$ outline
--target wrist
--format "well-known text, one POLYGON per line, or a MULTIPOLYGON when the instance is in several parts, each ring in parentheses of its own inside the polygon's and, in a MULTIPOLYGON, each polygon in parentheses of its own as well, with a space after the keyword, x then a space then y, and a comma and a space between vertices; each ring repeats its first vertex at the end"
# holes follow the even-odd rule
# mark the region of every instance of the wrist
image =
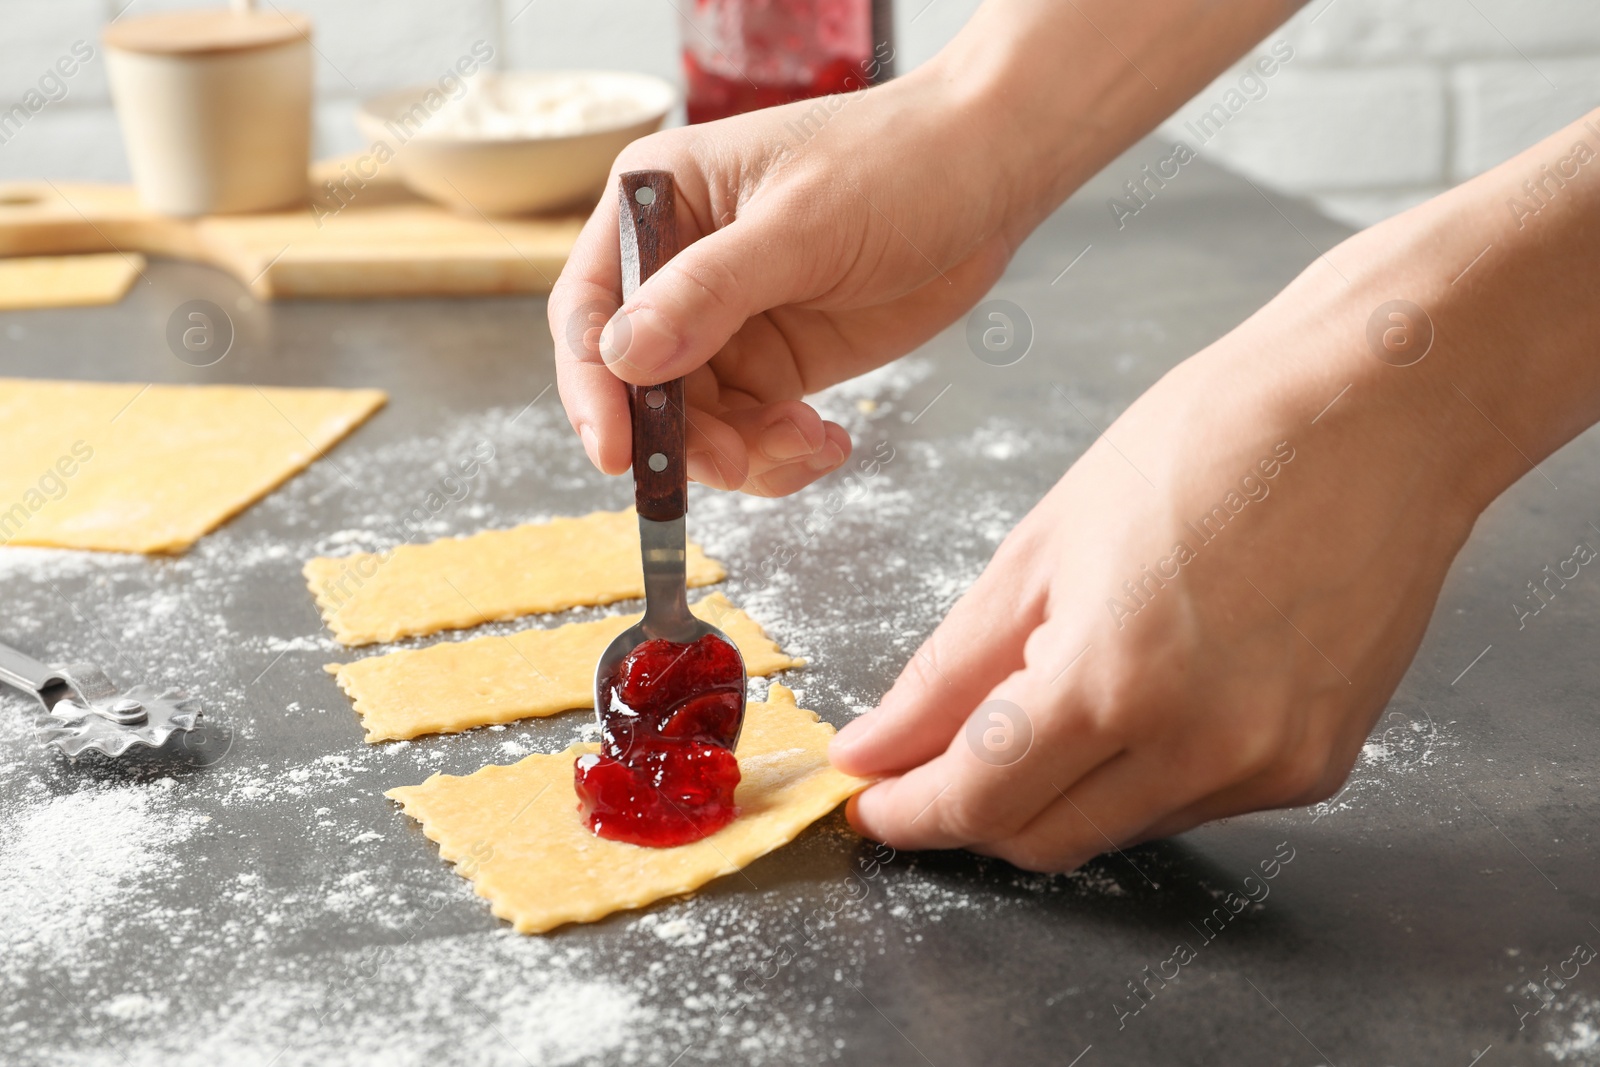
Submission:
POLYGON ((1482 430, 1489 429, 1456 389, 1460 366, 1442 353, 1437 320, 1447 318, 1445 300, 1425 275, 1409 271, 1431 230, 1402 215, 1329 249, 1254 315, 1175 371, 1185 401, 1177 425, 1237 427, 1239 440, 1257 450, 1275 441, 1288 441, 1303 459, 1296 471, 1318 495, 1336 500, 1371 523, 1432 526, 1448 545, 1464 539, 1481 510, 1497 495, 1500 467, 1482 430), (1426 310, 1420 318, 1389 304, 1400 299, 1426 310))
POLYGON ((1452 319, 1443 297, 1422 276, 1411 277, 1401 265, 1413 261, 1415 245, 1427 239, 1427 230, 1401 217, 1330 249, 1257 313, 1198 357, 1209 369, 1206 388, 1195 390, 1195 406, 1204 409, 1233 392, 1225 403, 1236 422, 1264 425, 1264 437, 1289 439, 1308 460, 1301 473, 1316 469, 1317 491, 1347 503, 1370 497, 1391 502, 1393 514, 1367 516, 1373 522, 1408 522, 1402 515, 1436 527, 1446 543, 1463 541, 1479 514, 1506 485, 1505 443, 1462 394, 1461 352, 1445 355, 1439 322, 1452 319))
POLYGON ((1523 477, 1548 478, 1538 465, 1600 417, 1600 367, 1592 340, 1600 330, 1600 304, 1593 299, 1595 262, 1591 236, 1600 220, 1600 111, 1490 171, 1425 204, 1354 237, 1328 256, 1352 277, 1352 319, 1399 298, 1422 308, 1421 326, 1431 332, 1431 347, 1417 363, 1399 368, 1381 363, 1368 330, 1374 387, 1391 392, 1434 437, 1443 471, 1476 514, 1523 477), (1544 177, 1542 208, 1536 216, 1518 212, 1518 205, 1541 205, 1528 189, 1544 177), (1549 174, 1567 163, 1560 185, 1549 174))
POLYGON ((1238 0, 1219 18, 1213 0, 1164 0, 1161 4, 1108 0, 987 0, 946 48, 916 72, 941 85, 942 94, 973 118, 966 126, 985 148, 992 172, 990 188, 1005 200, 1009 238, 1015 246, 1071 193, 1157 125, 1246 51, 1289 13, 1280 0, 1238 0))
POLYGON ((1548 206, 1538 230, 1506 209, 1507 200, 1522 190, 1524 172, 1538 175, 1541 161, 1571 152, 1573 128, 1506 164, 1419 208, 1387 220, 1327 251, 1259 312, 1196 359, 1205 369, 1196 403, 1209 404, 1231 392, 1242 394, 1237 419, 1270 423, 1270 432, 1290 433, 1340 458, 1327 475, 1330 493, 1355 494, 1371 479, 1405 481, 1405 510, 1438 516, 1462 537, 1480 512, 1511 485, 1532 474, 1545 458, 1600 417, 1600 361, 1595 360, 1592 339, 1600 329, 1600 307, 1592 298, 1592 253, 1584 243, 1600 215, 1600 129, 1587 134, 1597 153, 1592 177, 1579 173, 1548 206))

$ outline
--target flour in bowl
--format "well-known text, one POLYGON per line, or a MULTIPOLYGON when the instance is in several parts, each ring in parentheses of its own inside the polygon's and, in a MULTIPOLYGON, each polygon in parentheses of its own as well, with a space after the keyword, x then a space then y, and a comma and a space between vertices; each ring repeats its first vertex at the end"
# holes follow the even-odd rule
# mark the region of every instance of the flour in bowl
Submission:
POLYGON ((549 138, 580 135, 632 125, 662 113, 659 100, 641 93, 638 83, 602 74, 573 73, 536 76, 485 76, 469 80, 466 92, 445 104, 419 135, 439 139, 498 139, 549 138))

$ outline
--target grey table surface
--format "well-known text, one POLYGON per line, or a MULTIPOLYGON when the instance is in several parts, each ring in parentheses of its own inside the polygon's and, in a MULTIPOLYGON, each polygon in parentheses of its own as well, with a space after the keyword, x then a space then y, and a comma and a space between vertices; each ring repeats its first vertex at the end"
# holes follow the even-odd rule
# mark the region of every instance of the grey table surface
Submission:
MULTIPOLYGON (((188 751, 128 764, 68 763, 39 749, 22 699, 4 698, 0 743, 0 1056, 7 1064, 701 1063, 1422 1064, 1600 1063, 1600 969, 1577 964, 1600 939, 1600 861, 1596 855, 1600 585, 1586 570, 1522 630, 1511 606, 1579 541, 1600 546, 1600 438, 1587 433, 1518 484, 1488 511, 1450 574, 1427 637, 1344 792, 1321 807, 1236 818, 1048 878, 961 853, 888 856, 850 834, 838 812, 781 850, 687 898, 529 939, 500 924, 382 790, 562 746, 583 733, 583 714, 372 747, 322 664, 351 657, 328 642, 298 573, 305 556, 395 543, 395 521, 420 506, 426 537, 627 503, 628 485, 588 470, 556 404, 543 300, 523 298, 253 305, 234 281, 198 266, 157 261, 119 306, 0 314, 0 366, 9 375, 113 380, 384 387, 391 404, 325 459, 180 557, 155 559, 0 549, 4 638, 52 659, 97 659, 118 678, 188 685, 208 702, 212 726, 188 751), (196 369, 173 358, 164 336, 169 315, 191 298, 228 308, 238 339, 221 363, 196 369), (1264 900, 1223 923, 1206 919, 1264 863, 1276 875, 1264 900), (462 497, 441 481, 451 463, 485 440, 496 454, 462 497), (1173 981, 1146 981, 1180 945, 1193 954, 1173 981)), ((824 399, 863 451, 894 456, 878 477, 831 498, 827 481, 783 502, 746 504, 697 492, 690 529, 730 565, 729 591, 812 661, 787 681, 836 725, 877 696, 1005 532, 1121 409, 1169 368, 1236 324, 1348 231, 1305 208, 1196 161, 1119 229, 1105 200, 1166 149, 1143 142, 1055 214, 1025 246, 992 295, 1022 307, 1035 335, 1025 359, 1001 368, 976 359, 959 324, 901 366, 824 399), (792 555, 770 582, 755 581, 762 559, 792 555)), ((565 621, 543 617, 486 628, 499 633, 565 621)))

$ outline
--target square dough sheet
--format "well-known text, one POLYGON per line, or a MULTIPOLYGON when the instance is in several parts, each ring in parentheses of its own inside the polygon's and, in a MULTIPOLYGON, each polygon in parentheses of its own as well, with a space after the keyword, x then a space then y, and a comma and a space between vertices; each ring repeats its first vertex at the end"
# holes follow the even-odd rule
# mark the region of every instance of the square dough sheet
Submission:
POLYGON ((868 783, 831 769, 825 751, 835 730, 810 711, 797 708, 792 691, 774 683, 768 703, 750 703, 737 754, 742 777, 735 796, 740 811, 732 823, 704 840, 673 848, 657 849, 600 839, 583 824, 573 782, 573 762, 581 754, 598 750, 595 744, 574 745, 562 753, 530 756, 511 766, 490 765, 468 776, 433 775, 420 785, 393 789, 386 793, 422 824, 423 832, 491 904, 493 913, 524 933, 541 933, 569 922, 588 922, 693 890, 722 875, 732 873, 786 843, 868 783))
POLYGON ((123 297, 146 263, 143 255, 114 253, 0 259, 0 310, 115 304, 123 297))
MULTIPOLYGON (((644 589, 636 513, 630 509, 618 512, 598 512, 579 518, 564 518, 415 545, 402 545, 389 551, 309 560, 302 570, 327 625, 342 645, 357 646, 472 626, 485 622, 643 597, 644 589)), ((715 583, 727 576, 724 568, 691 542, 688 546, 687 583, 691 588, 715 583)))
MULTIPOLYGON (((608 643, 641 616, 629 615, 564 625, 553 629, 531 629, 507 636, 488 636, 392 653, 326 667, 353 701, 369 742, 410 738, 429 733, 450 733, 487 725, 593 706, 593 679, 596 664, 608 643)), ((713 593, 691 606, 692 613, 725 631, 740 649, 749 676, 760 677, 804 664, 784 653, 747 614, 733 606, 722 593, 713 593)))
POLYGON ((304 468, 386 402, 382 391, 0 379, 0 425, 5 427, 6 447, 0 454, 0 544, 154 553, 179 552, 304 468))

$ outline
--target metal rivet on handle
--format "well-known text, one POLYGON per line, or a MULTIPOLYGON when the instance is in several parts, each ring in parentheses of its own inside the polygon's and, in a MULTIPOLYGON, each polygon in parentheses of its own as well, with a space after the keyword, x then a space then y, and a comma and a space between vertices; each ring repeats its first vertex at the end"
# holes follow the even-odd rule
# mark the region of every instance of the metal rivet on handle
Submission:
POLYGON ((666 399, 664 391, 660 389, 650 389, 645 396, 645 401, 648 407, 652 409, 660 409, 665 405, 666 399))
POLYGON ((642 186, 635 190, 634 198, 638 204, 647 206, 655 202, 655 193, 652 187, 646 186, 642 186))
POLYGON ((657 452, 651 455, 648 459, 648 465, 652 471, 659 473, 667 468, 668 460, 664 453, 657 452))

